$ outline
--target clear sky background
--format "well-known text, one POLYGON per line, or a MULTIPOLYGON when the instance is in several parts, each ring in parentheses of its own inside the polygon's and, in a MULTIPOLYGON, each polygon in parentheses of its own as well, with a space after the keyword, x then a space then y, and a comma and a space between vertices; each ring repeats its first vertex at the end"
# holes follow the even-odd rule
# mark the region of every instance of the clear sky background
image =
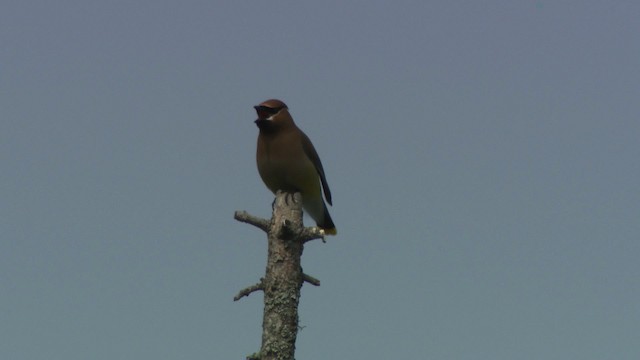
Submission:
POLYGON ((0 14, 0 358, 9 360, 152 359, 241 359, 260 348, 262 295, 257 293, 236 303, 231 300, 239 290, 258 281, 266 265, 266 239, 259 230, 232 220, 235 209, 269 218, 272 195, 260 181, 255 164, 256 119, 252 106, 270 97, 285 100, 299 126, 311 137, 322 159, 335 202, 330 211, 340 233, 326 243, 309 243, 303 257, 304 271, 322 280, 322 287, 303 286, 297 359, 634 359, 640 359, 640 24, 640 3, 629 1, 354 1, 297 2, 145 1, 5 1, 0 14))

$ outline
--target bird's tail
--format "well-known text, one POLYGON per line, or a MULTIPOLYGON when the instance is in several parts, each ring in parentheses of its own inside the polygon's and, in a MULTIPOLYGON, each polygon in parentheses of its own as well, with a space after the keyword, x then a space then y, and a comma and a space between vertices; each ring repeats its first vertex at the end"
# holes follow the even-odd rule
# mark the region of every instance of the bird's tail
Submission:
POLYGON ((333 235, 337 235, 337 230, 333 222, 326 206, 325 204, 324 209, 323 219, 322 223, 318 223, 317 226, 324 230, 326 234, 333 235))

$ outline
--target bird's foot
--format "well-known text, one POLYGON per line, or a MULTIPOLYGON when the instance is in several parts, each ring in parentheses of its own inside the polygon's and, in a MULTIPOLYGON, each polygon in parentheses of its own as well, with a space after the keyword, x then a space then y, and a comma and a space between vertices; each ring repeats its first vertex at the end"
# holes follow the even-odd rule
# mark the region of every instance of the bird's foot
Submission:
POLYGON ((290 205, 290 202, 295 204, 295 196, 294 198, 295 193, 291 192, 287 192, 285 195, 285 203, 286 205, 290 205))

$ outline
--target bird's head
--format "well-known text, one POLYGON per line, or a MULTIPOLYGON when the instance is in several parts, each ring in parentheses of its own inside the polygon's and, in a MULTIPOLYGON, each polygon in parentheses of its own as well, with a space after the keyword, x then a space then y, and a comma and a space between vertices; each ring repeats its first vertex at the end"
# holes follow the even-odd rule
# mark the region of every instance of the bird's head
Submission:
POLYGON ((288 106, 283 102, 276 99, 271 99, 263 102, 258 105, 254 106, 258 117, 255 122, 261 130, 265 130, 274 126, 279 123, 284 123, 292 121, 291 117, 288 112, 288 106))

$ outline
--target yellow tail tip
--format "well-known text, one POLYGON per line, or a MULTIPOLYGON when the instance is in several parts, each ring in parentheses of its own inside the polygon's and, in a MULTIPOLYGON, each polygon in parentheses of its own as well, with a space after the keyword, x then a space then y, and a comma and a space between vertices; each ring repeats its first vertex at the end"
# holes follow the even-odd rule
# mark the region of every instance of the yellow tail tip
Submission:
POLYGON ((331 235, 337 235, 337 229, 335 227, 333 228, 328 229, 324 228, 322 230, 326 233, 324 234, 331 235))

